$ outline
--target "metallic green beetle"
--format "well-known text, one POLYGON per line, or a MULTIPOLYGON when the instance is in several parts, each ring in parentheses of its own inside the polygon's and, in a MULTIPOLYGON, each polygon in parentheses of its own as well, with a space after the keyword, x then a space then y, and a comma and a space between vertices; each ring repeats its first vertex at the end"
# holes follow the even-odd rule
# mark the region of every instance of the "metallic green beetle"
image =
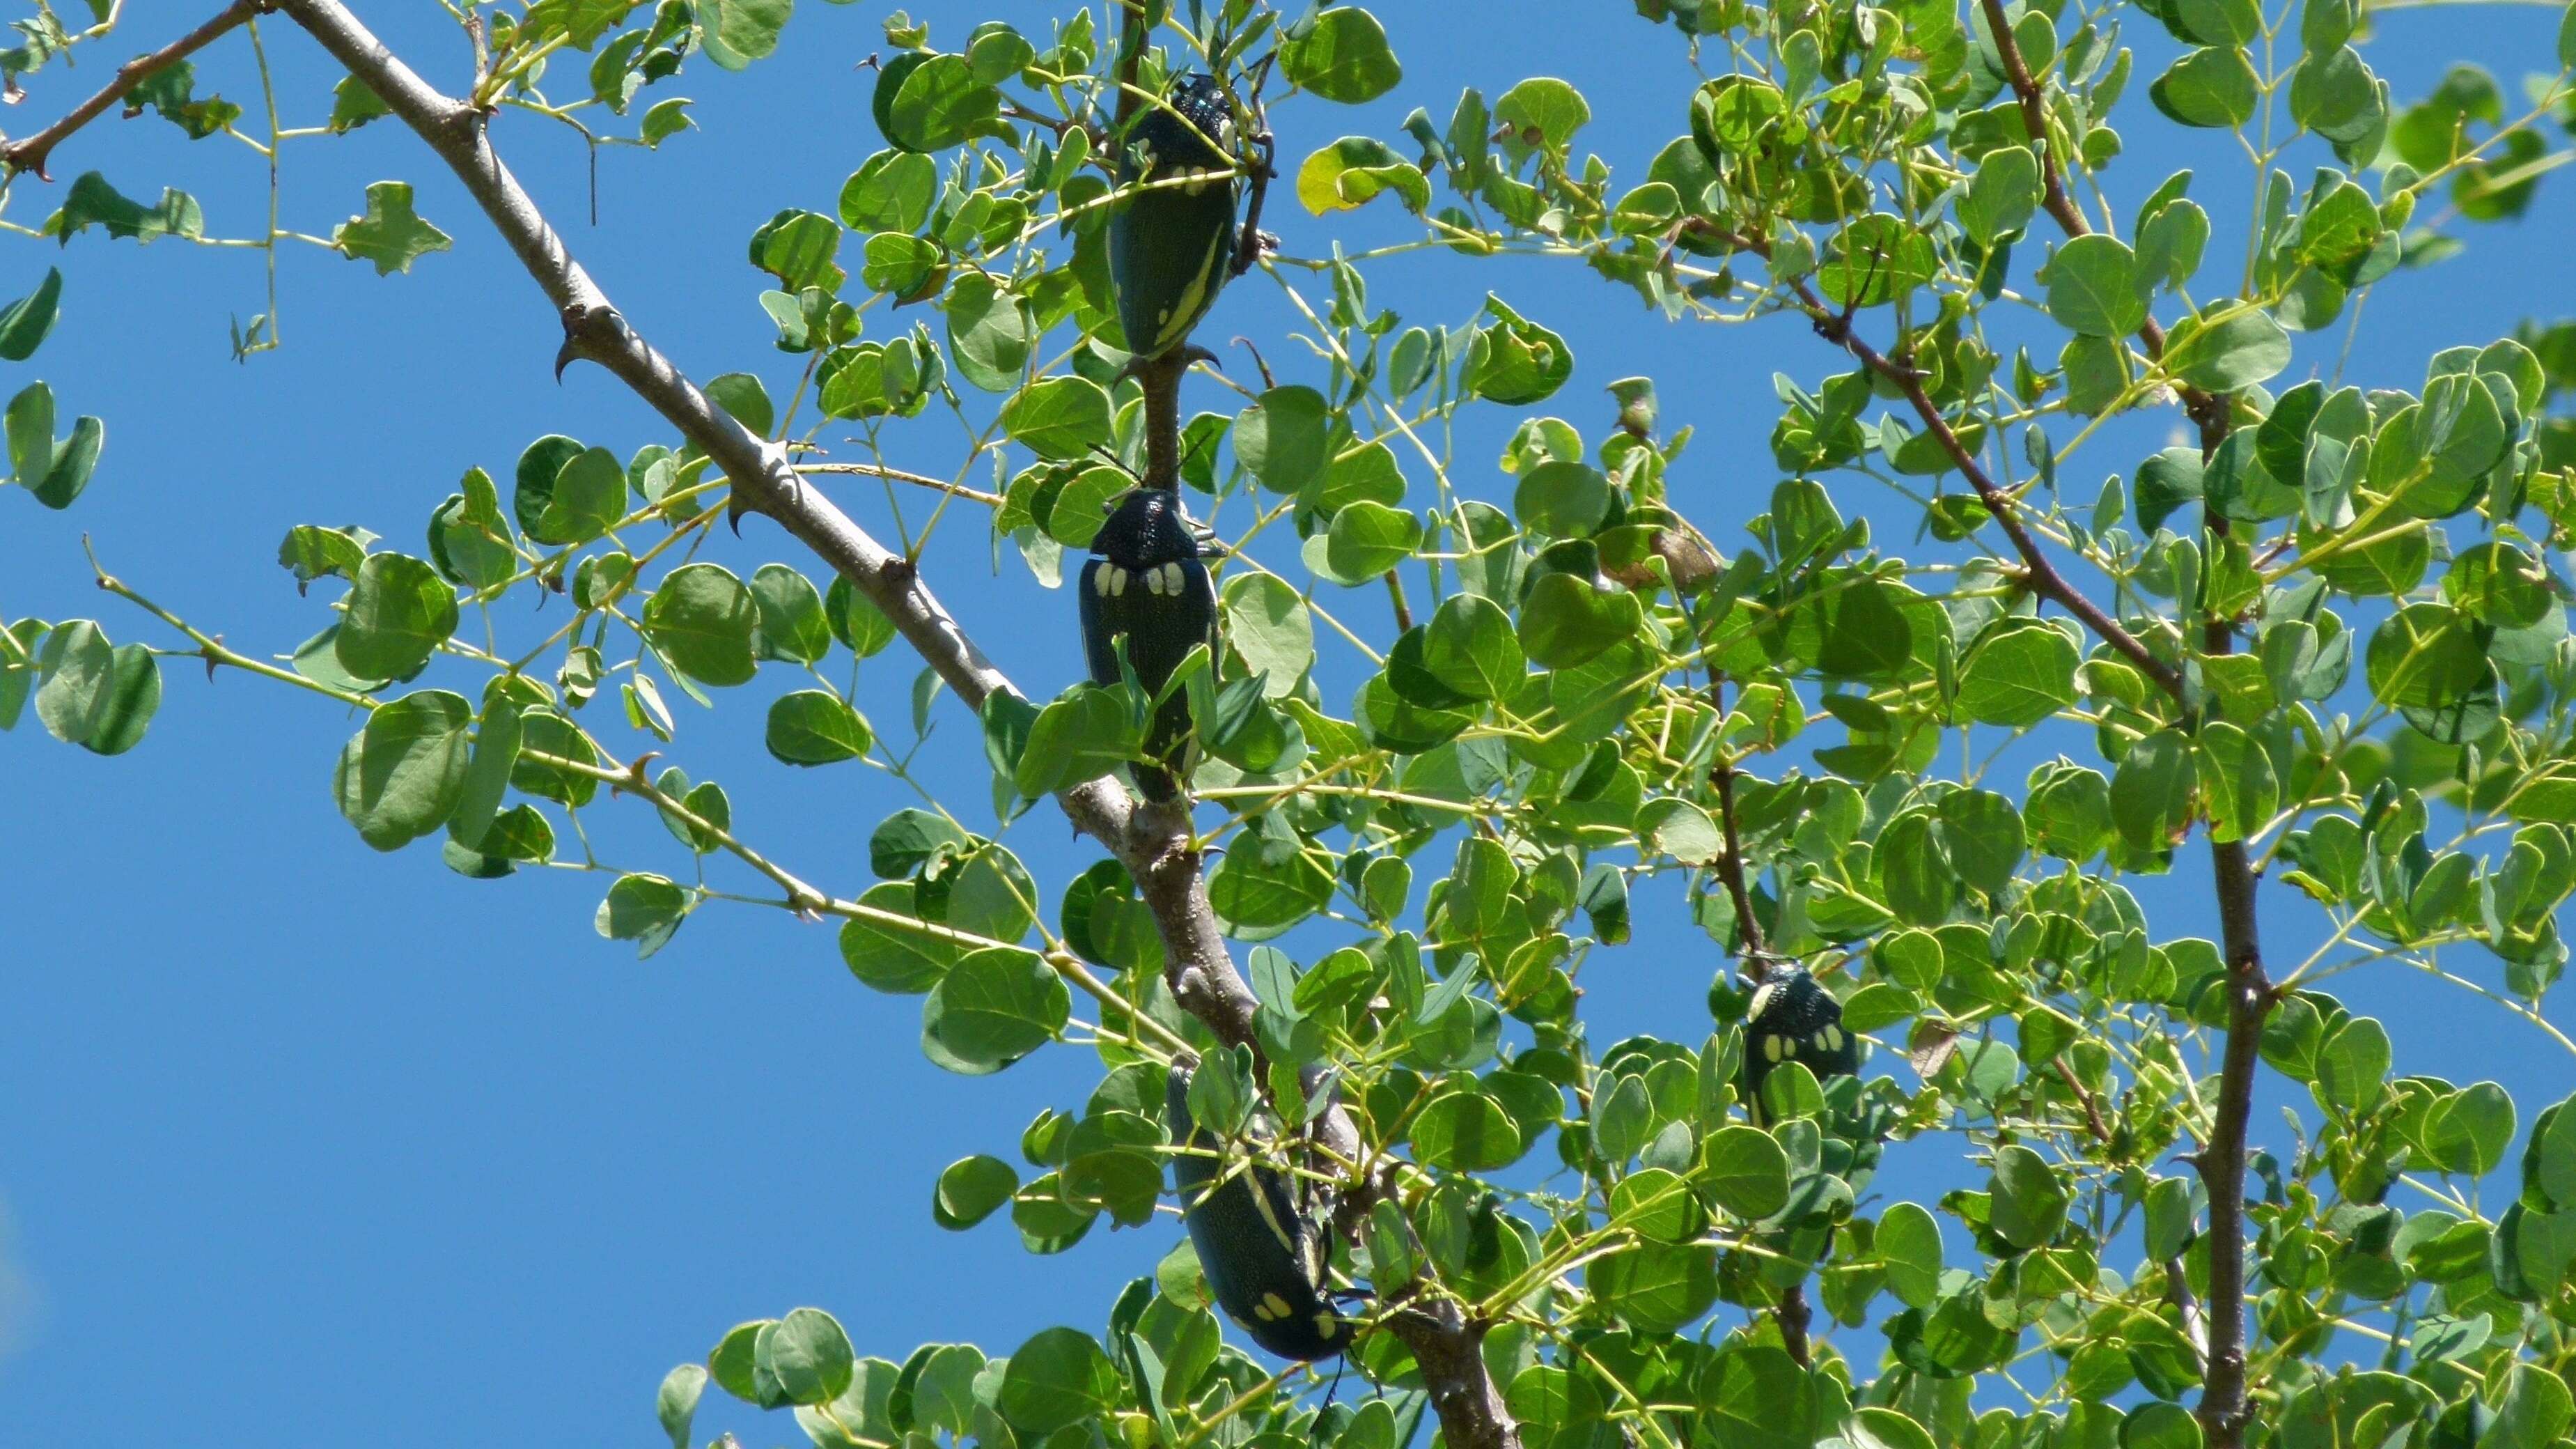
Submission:
POLYGON ((1138 191, 1120 203, 1110 219, 1110 265, 1120 320, 1131 352, 1140 359, 1160 357, 1182 345, 1230 276, 1236 249, 1236 214, 1241 186, 1235 152, 1236 128, 1230 106, 1215 77, 1194 73, 1176 81, 1162 104, 1141 113, 1133 123, 1118 175, 1122 185, 1157 182, 1172 183, 1138 191))
POLYGON ((1352 1328, 1326 1290, 1327 1230, 1317 1219, 1317 1209, 1277 1170, 1249 1162, 1219 1162, 1218 1140, 1198 1130, 1187 1101, 1191 1069, 1177 1064, 1171 1070, 1167 1090, 1167 1114, 1174 1143, 1198 1150, 1174 1155, 1174 1177, 1189 1233, 1216 1303, 1263 1349, 1282 1358, 1311 1361, 1340 1356, 1347 1347, 1352 1328))

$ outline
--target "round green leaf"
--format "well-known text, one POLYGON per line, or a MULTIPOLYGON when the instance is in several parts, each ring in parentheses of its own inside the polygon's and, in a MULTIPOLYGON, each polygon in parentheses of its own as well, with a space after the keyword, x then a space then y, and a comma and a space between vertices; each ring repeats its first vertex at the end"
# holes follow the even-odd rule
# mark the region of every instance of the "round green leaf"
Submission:
POLYGON ((1611 506, 1611 492, 1607 478, 1597 469, 1578 461, 1550 460, 1527 471, 1515 490, 1514 511, 1525 526, 1558 538, 1589 537, 1600 524, 1611 506))
POLYGON ((1383 25, 1369 11, 1352 5, 1321 12, 1302 32, 1293 27, 1278 50, 1282 72, 1291 82, 1325 99, 1350 104, 1362 104, 1388 92, 1402 79, 1402 68, 1390 48, 1383 25))
POLYGON ((351 676, 362 679, 402 679, 417 673, 453 632, 460 618, 454 590, 428 562, 393 552, 369 555, 354 582, 334 647, 336 661, 351 676))
POLYGON ((838 942, 846 965, 861 982, 877 990, 897 994, 916 994, 930 990, 958 960, 961 951, 950 937, 920 927, 928 925, 918 913, 916 885, 909 880, 874 885, 857 902, 869 912, 845 921, 838 942))
POLYGON ((1325 553, 1332 575, 1345 582, 1377 578, 1411 555, 1423 539, 1423 523, 1416 515, 1363 499, 1345 507, 1335 514, 1327 534, 1325 553))
POLYGON ((1237 458, 1266 489, 1294 495, 1322 470, 1327 461, 1329 407, 1322 395, 1305 385, 1271 388, 1238 414, 1231 435, 1237 458))
POLYGON ((1717 1293, 1716 1250, 1712 1245, 1646 1243, 1598 1258, 1586 1271, 1586 1286, 1605 1308, 1635 1330, 1655 1334, 1677 1332, 1698 1319, 1715 1303, 1717 1293))
POLYGON ((768 710, 765 743, 772 756, 787 765, 818 766, 863 757, 872 745, 872 734, 865 719, 839 695, 823 689, 796 691, 776 699, 768 710))
POLYGON ((468 741, 474 713, 467 700, 451 692, 434 690, 415 692, 377 708, 343 750, 335 772, 334 793, 343 814, 372 848, 391 851, 442 827, 462 797, 469 761, 468 741))
POLYGON ((1642 606, 1636 596, 1621 587, 1599 586, 1568 573, 1548 573, 1537 579, 1522 604, 1517 636, 1529 660, 1545 668, 1560 669, 1581 665, 1634 635, 1643 621, 1642 606))
POLYGON ((989 1071, 1008 1065, 1049 1041, 1065 1026, 1071 1008, 1066 984, 1037 954, 1023 950, 992 948, 966 954, 933 988, 925 1005, 925 1034, 958 1060, 989 1071))
POLYGON ((1787 1205, 1789 1194, 1789 1163, 1786 1153, 1769 1133, 1749 1126, 1729 1125, 1710 1135, 1702 1147, 1700 1180, 1720 1208, 1739 1219, 1750 1222, 1768 1218, 1787 1205))
POLYGON ((1525 1150, 1521 1132, 1513 1119, 1496 1101, 1480 1092, 1469 1088, 1439 1095, 1424 1107, 1412 1126, 1412 1141, 1423 1164, 1459 1171, 1492 1171, 1517 1162, 1525 1150))
POLYGON ((1508 613, 1482 596, 1461 593, 1445 600, 1428 623, 1421 661, 1428 672, 1444 686, 1472 699, 1503 699, 1519 688, 1526 675, 1526 661, 1508 613))
POLYGON ((844 1330, 830 1314, 816 1308, 799 1308, 760 1329, 754 1340, 754 1373, 774 1380, 788 1402, 809 1405, 828 1403, 850 1387, 857 1358, 844 1330))
POLYGON ((2140 284, 2135 254, 2128 245, 2108 235, 2094 234, 2069 240, 2046 265, 2047 309, 2053 320, 2077 334, 2117 338, 2135 332, 2148 316, 2144 291, 2140 284))
POLYGON ((1023 1437, 1044 1435, 1104 1413, 1118 1402, 1120 1381, 1115 1366, 1091 1336, 1073 1328, 1057 1327, 1041 1331, 1011 1353, 996 1404, 1001 1414, 1023 1437))
POLYGON ((1100 385, 1080 376, 1061 376, 1037 381, 1013 396, 1002 408, 1001 421, 1008 436, 1045 459, 1062 460, 1087 457, 1094 445, 1110 442, 1112 415, 1110 396, 1100 385))
POLYGON ((715 564, 693 563, 667 574, 642 608, 644 634, 674 669, 702 683, 718 686, 746 684, 757 672, 753 643, 760 613, 753 593, 731 572, 715 564))
POLYGON ((979 1154, 956 1161, 941 1173, 934 1196, 933 1215, 939 1226, 952 1230, 970 1229, 1011 1200, 1020 1185, 1016 1170, 997 1157, 979 1154))

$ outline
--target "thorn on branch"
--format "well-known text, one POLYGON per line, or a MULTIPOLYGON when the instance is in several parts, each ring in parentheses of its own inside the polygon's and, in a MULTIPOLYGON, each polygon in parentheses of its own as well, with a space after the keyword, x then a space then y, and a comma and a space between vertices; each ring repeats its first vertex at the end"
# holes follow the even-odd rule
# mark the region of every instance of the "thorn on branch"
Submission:
POLYGON ((554 373, 558 384, 571 363, 578 360, 587 360, 604 366, 607 353, 625 340, 628 331, 622 317, 614 307, 603 302, 594 304, 575 303, 562 309, 561 318, 564 331, 564 341, 554 360, 554 373))

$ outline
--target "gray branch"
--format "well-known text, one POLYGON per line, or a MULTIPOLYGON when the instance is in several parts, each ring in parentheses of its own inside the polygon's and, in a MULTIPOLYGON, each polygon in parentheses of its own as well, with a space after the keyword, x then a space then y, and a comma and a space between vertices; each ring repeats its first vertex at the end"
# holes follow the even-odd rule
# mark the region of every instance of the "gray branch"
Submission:
MULTIPOLYGON (((971 709, 996 693, 1019 694, 932 594, 909 559, 892 553, 796 475, 783 449, 750 433, 632 328, 577 261, 490 144, 485 113, 428 85, 337 0, 275 0, 277 8, 310 34, 447 163, 558 312, 566 335, 558 366, 585 359, 609 370, 725 471, 739 505, 771 517, 874 603, 971 709)), ((1180 1004, 1228 1043, 1251 1043, 1257 999, 1234 964, 1208 900, 1201 858, 1184 808, 1140 808, 1118 782, 1103 777, 1061 790, 1055 798, 1075 827, 1107 847, 1130 870, 1156 920, 1168 956, 1167 977, 1180 1004)), ((1452 1301, 1407 1308, 1391 1324, 1420 1361, 1448 1443, 1459 1449, 1518 1449, 1519 1435, 1477 1352, 1483 1326, 1467 1321, 1452 1301)), ((1319 1125, 1325 1145, 1353 1161, 1359 1156, 1357 1133, 1337 1107, 1319 1125)), ((1353 1196, 1363 1205, 1375 1192, 1373 1182, 1353 1196)))

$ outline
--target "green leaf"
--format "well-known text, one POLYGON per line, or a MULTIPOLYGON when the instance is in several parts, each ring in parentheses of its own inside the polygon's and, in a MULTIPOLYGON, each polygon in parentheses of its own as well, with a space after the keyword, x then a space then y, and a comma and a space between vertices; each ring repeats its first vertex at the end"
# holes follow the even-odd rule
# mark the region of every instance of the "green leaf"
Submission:
POLYGON ((2123 838, 2139 850, 2154 851, 2168 846, 2181 833, 2189 818, 2190 803, 2197 784, 2195 754, 2187 737, 2170 728, 2157 731, 2135 742, 2117 768, 2110 787, 2110 802, 2114 820, 2123 838))
POLYGON ((459 624, 459 611, 454 589, 426 561, 391 552, 367 556, 350 591, 333 652, 341 668, 354 678, 391 680, 410 677, 424 667, 459 624))
POLYGON ((2037 158, 2027 146, 2013 145, 1990 150, 1981 158, 1971 184, 1955 206, 1959 223, 1980 246, 1989 247, 2022 231, 2034 213, 2042 192, 2037 158))
POLYGON ((938 164, 924 154, 889 149, 872 155, 845 183, 838 205, 842 223, 854 231, 913 234, 925 224, 938 193, 938 164))
POLYGON ((0 308, 0 360, 21 362, 29 360, 50 333, 58 317, 62 278, 59 269, 49 268, 46 277, 32 294, 0 308))
POLYGON ((996 1157, 979 1154, 954 1162, 939 1175, 932 1213, 939 1226, 956 1232, 973 1227, 1012 1199, 1019 1186, 1018 1174, 1009 1164, 996 1157))
POLYGON ((742 70, 752 61, 765 58, 775 50, 780 32, 792 13, 794 0, 696 0, 695 8, 699 34, 709 58, 725 69, 742 70))
POLYGON ((532 536, 551 543, 570 544, 586 542, 606 534, 624 514, 628 485, 625 466, 605 448, 591 447, 574 455, 562 464, 532 536))
POLYGON ((1345 136, 1309 154, 1295 172, 1295 194, 1309 213, 1320 216, 1359 207, 1391 190, 1411 213, 1423 214, 1431 199, 1431 186, 1423 171, 1382 142, 1367 136, 1345 136))
POLYGON ((1705 1435, 1733 1449, 1806 1449, 1819 1439, 1816 1392, 1808 1376, 1782 1349, 1764 1346, 1733 1346, 1713 1358, 1702 1372, 1696 1388, 1705 1419, 1705 1435))
POLYGON ((1428 625, 1423 647, 1423 667, 1444 686, 1471 699, 1506 699, 1519 689, 1526 676, 1526 660, 1508 613, 1493 602, 1475 594, 1460 593, 1444 601, 1428 625))
POLYGON ((57 510, 67 508, 87 488, 103 444, 103 422, 91 416, 78 419, 70 440, 57 440, 53 437, 54 401, 50 387, 39 379, 13 397, 6 410, 6 433, 13 473, 20 484, 28 488, 40 503, 57 510))
POLYGON ((705 1366, 694 1363, 685 1363, 672 1368, 665 1377, 657 1394, 656 1410, 658 1419, 674 1449, 689 1449, 695 1413, 709 1376, 705 1366))
POLYGON ((2137 331, 2147 318, 2144 290, 2140 285, 2136 257, 2128 245, 2108 235, 2094 234, 2069 240, 2049 262, 2046 269, 2047 311, 2056 322, 2081 335, 2118 338, 2137 331))
POLYGON ((638 137, 646 147, 657 149, 662 142, 681 132, 695 127, 695 123, 686 113, 686 107, 693 103, 687 97, 672 97, 655 103, 646 111, 639 124, 638 137))
POLYGON ((2189 127, 2230 128, 2244 124, 2255 112, 2261 83, 2244 52, 2233 47, 2211 47, 2193 50, 2174 63, 2150 87, 2150 99, 2168 118, 2189 127))
POLYGON ((752 645, 758 620, 757 600, 736 576, 716 564, 688 564, 666 575, 642 609, 642 627, 648 639, 674 669, 702 683, 719 686, 746 684, 758 670, 752 645))
POLYGON ((350 259, 371 261, 380 276, 407 271, 413 262, 426 253, 449 250, 453 241, 447 234, 419 218, 413 210, 413 190, 408 182, 380 181, 367 187, 365 213, 335 227, 331 243, 350 259))
POLYGON ((2214 843, 2247 838, 2266 826, 2280 803, 2278 782, 2267 750, 2243 730, 2224 721, 2204 724, 2198 740, 2201 753, 2200 774, 2205 793, 2214 843))
POLYGON ((1094 444, 1108 444, 1111 434, 1111 403, 1108 393, 1098 384, 1076 375, 1039 380, 1015 395, 1002 409, 1001 422, 1009 437, 1044 458, 1059 460, 1086 458, 1094 444))
POLYGON ((470 763, 456 809, 448 821, 450 838, 462 847, 478 850, 496 819, 523 741, 520 706, 507 699, 488 694, 470 763))
POLYGON ((2185 1408, 2173 1403, 2153 1402, 2139 1405, 2120 1426, 2120 1449, 2202 1449, 2203 1432, 2197 1419, 2185 1408))
POLYGON ((963 954, 953 938, 923 928, 915 883, 907 881, 881 883, 865 892, 857 903, 867 911, 844 922, 838 940, 845 964, 864 985, 893 994, 917 994, 930 990, 963 954))
POLYGON ((2493 1082, 2480 1082, 2443 1098, 2426 1121, 2420 1138, 2426 1151, 2440 1170, 2476 1178, 2491 1172, 2504 1161, 2515 1127, 2515 1107, 2503 1087, 2493 1082))
POLYGON ((2032 1149, 2015 1144, 1996 1150, 1990 1186, 1993 1230, 2015 1248, 2027 1250, 2048 1246, 2063 1225, 2069 1205, 2068 1191, 2045 1159, 2032 1149))
POLYGON ((1013 776, 1020 794, 1031 799, 1110 772, 1142 750, 1140 728, 1119 691, 1095 687, 1080 687, 1037 712, 1013 776))
POLYGON ((1485 309, 1492 322, 1475 330, 1463 379, 1467 392, 1507 406, 1519 406, 1539 402, 1552 395, 1571 374, 1574 364, 1573 354, 1559 335, 1523 317, 1497 296, 1488 293, 1485 309))
POLYGON ((657 875, 629 873, 613 882, 595 915, 595 928, 605 939, 637 941, 639 959, 653 954, 670 940, 686 917, 689 901, 687 893, 674 882, 657 875))
POLYGON ((2567 1386, 2556 1374, 2532 1364, 2516 1362, 2505 1369, 2505 1392, 2489 1423, 2475 1441, 2475 1449, 2546 1449, 2564 1436, 2576 1411, 2567 1386))
POLYGON ((947 319, 951 356, 972 385, 990 392, 1008 392, 1019 384, 1036 336, 1032 320, 1017 294, 1001 289, 986 275, 971 273, 959 277, 942 303, 947 319))
POLYGON ((2256 307, 2229 311, 2238 304, 2221 303, 2198 316, 2176 322, 2164 360, 2167 371, 2198 387, 2213 391, 2230 391, 2267 380, 2288 367, 2292 351, 2287 333, 2269 312, 2256 307), (2222 313, 2216 321, 2208 320, 2211 312, 2222 313))
POLYGON ((1603 587, 1568 573, 1552 572, 1540 576, 1523 601, 1517 634, 1527 659, 1547 669, 1574 668, 1598 656, 1635 634, 1645 618, 1637 596, 1614 585, 1603 587))
POLYGON ((829 1403, 848 1388, 855 1372, 856 1356, 843 1328, 830 1314, 816 1308, 799 1308, 761 1328, 754 1341, 754 1375, 775 1384, 786 1402, 809 1405, 829 1403))
POLYGON ((1325 556, 1332 575, 1343 582, 1359 582, 1383 574, 1411 555, 1423 539, 1423 524, 1418 516, 1368 500, 1359 500, 1335 513, 1326 537, 1325 556))
POLYGON ((1253 675, 1264 676, 1264 696, 1276 699, 1295 692, 1299 680, 1315 661, 1313 618, 1304 600, 1288 582, 1269 574, 1241 573, 1227 580, 1222 599, 1223 638, 1253 675))
POLYGON ((1414 1120, 1411 1139, 1421 1162, 1432 1167, 1465 1172, 1498 1170, 1520 1159, 1525 1150, 1522 1133, 1513 1118, 1493 1098, 1471 1088, 1447 1092, 1433 1098, 1414 1120))
POLYGON ((1383 25, 1369 11, 1352 5, 1322 12, 1302 31, 1292 26, 1278 49, 1282 73, 1294 84, 1325 99, 1348 104, 1363 104, 1391 90, 1402 79, 1402 68, 1390 48, 1383 25))
POLYGON ((1553 460, 1539 464, 1524 474, 1515 491, 1514 510, 1525 526, 1558 538, 1587 538, 1600 526, 1610 509, 1611 493, 1607 478, 1598 470, 1580 462, 1553 460))
POLYGON ((67 193, 63 205, 44 222, 40 234, 58 237, 67 246, 69 238, 95 224, 103 227, 111 238, 130 238, 146 243, 164 234, 193 239, 203 236, 203 215, 197 201, 186 193, 165 188, 157 205, 149 208, 118 193, 96 170, 78 176, 67 193))
POLYGON ((2486 658, 2482 628, 2470 615, 2444 604, 2416 603, 2402 608, 2374 630, 2366 652, 2365 675, 2372 694, 2383 703, 2396 708, 2432 711, 2450 709, 2489 685, 2493 672, 2486 658))
POLYGON ((1886 1209, 1877 1226, 1875 1245, 1885 1262, 1889 1289, 1902 1301, 1915 1309, 1929 1309, 1938 1299, 1943 1257, 1938 1222, 1929 1211, 1911 1202, 1897 1202, 1886 1209))
POLYGON ((1585 1273, 1585 1285, 1605 1309, 1639 1332, 1653 1334, 1673 1333, 1696 1321, 1715 1302, 1717 1294, 1716 1249, 1711 1245, 1646 1243, 1603 1256, 1592 1263, 1585 1273))
POLYGON ((863 757, 873 744, 872 732, 862 715, 838 695, 823 689, 795 691, 775 699, 768 710, 765 743, 771 755, 786 765, 817 766, 863 757))
POLYGON ((102 755, 118 755, 139 744, 161 699, 161 682, 157 659, 141 645, 112 646, 94 622, 79 619, 58 626, 47 636, 39 660, 43 681, 34 692, 38 718, 55 738, 102 755))
POLYGON ((2392 1060, 2390 1043, 2385 1028, 2374 1018, 2356 1017, 2345 1019, 2318 1049, 2315 1061, 2316 1078, 2310 1087, 2322 1106, 2353 1117, 2375 1105, 2381 1096, 2392 1060))
POLYGON ((1001 1414, 1023 1437, 1042 1436, 1105 1413, 1117 1403, 1120 1382, 1116 1367, 1091 1336, 1073 1328, 1057 1327, 1040 1331, 1011 1354, 995 1404, 1001 1414))
POLYGON ((1989 791, 1965 788, 1943 796, 1936 809, 1942 853, 1960 880, 1991 897, 1999 898, 2008 887, 2025 851, 2023 818, 2008 798, 1989 791))
POLYGON ((1772 1134, 1750 1126, 1728 1125, 1711 1134, 1702 1147, 1699 1179, 1718 1207, 1744 1222, 1759 1222, 1779 1212, 1789 1203, 1791 1169, 1786 1154, 1772 1134))
POLYGON ((434 690, 411 693, 376 709, 342 752, 335 772, 334 793, 341 811, 369 846, 389 852, 441 828, 462 799, 469 763, 468 739, 474 716, 469 702, 452 692, 434 690))
POLYGON ((2079 650, 2063 631, 2042 620, 2004 620, 1984 634, 1964 664, 1957 699, 1958 711, 1970 720, 2017 729, 2029 728, 2073 703, 2076 696, 2075 673, 2080 661, 2079 650))
POLYGON ((390 107, 370 88, 356 76, 350 74, 336 83, 333 90, 333 105, 326 127, 334 134, 345 134, 373 120, 391 114, 390 107))
POLYGON ((1282 494, 1298 494, 1328 461, 1328 421, 1331 412, 1324 398, 1312 388, 1293 385, 1269 389, 1238 415, 1231 436, 1237 457, 1265 488, 1282 494))
POLYGON ((995 86, 978 77, 970 60, 960 55, 916 53, 895 58, 882 69, 872 102, 880 133, 894 146, 921 152, 944 150, 994 128, 1000 111, 1001 95, 995 86))
POLYGON ((955 1070, 960 1062, 973 1070, 998 1070, 1042 1046, 1064 1028, 1071 1007, 1066 983, 1037 954, 1020 949, 990 948, 968 953, 933 987, 924 1008, 924 1044, 935 1042, 956 1060, 934 1060, 955 1070))
POLYGON ((1510 133, 1501 137, 1507 155, 1515 159, 1536 150, 1551 155, 1564 155, 1575 132, 1592 119, 1589 104, 1574 86, 1553 77, 1536 77, 1520 81, 1495 101, 1491 112, 1499 130, 1507 128, 1510 133))
POLYGON ((802 573, 784 564, 770 563, 759 568, 748 585, 758 607, 760 626, 759 641, 767 657, 811 664, 827 655, 833 638, 823 597, 802 573))

